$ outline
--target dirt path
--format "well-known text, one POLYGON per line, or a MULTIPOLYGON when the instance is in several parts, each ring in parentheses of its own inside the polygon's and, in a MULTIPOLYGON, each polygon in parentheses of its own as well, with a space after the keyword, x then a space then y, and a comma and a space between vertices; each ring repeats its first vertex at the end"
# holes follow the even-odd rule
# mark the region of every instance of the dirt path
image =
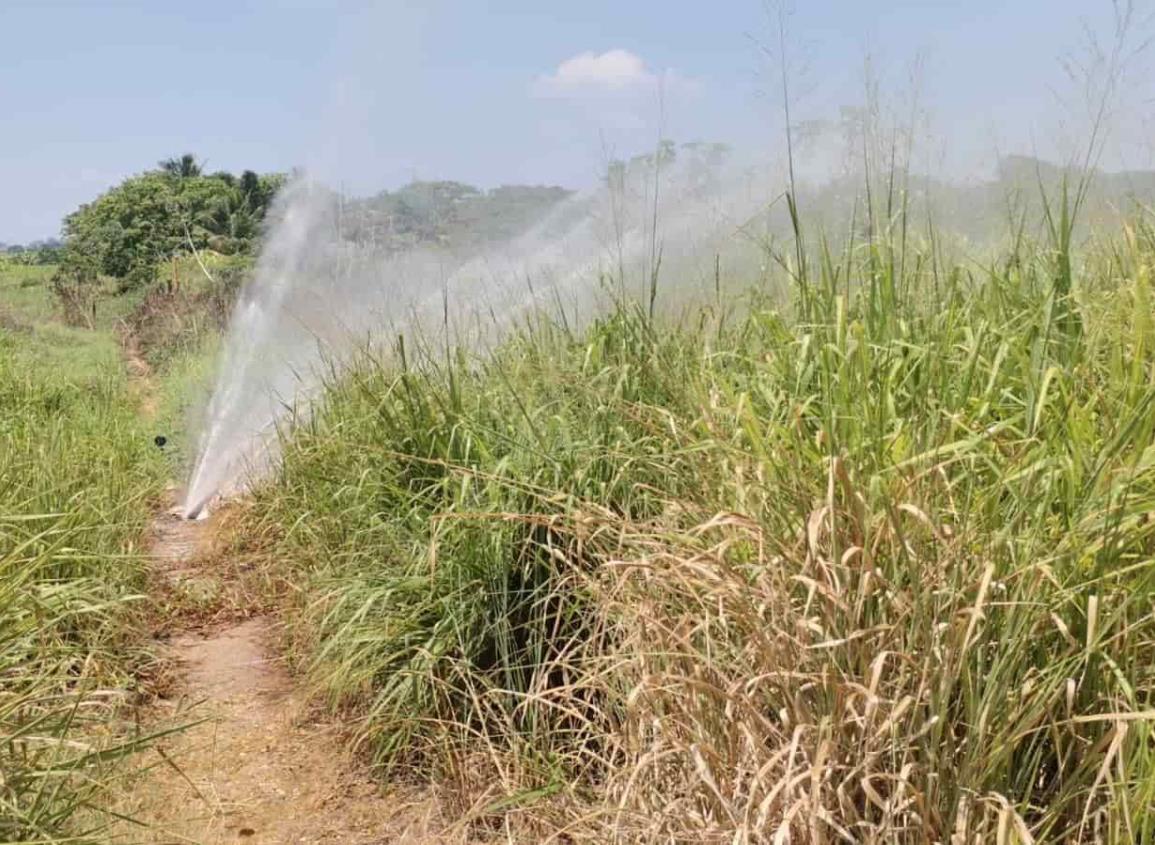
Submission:
MULTIPOLYGON (((187 622, 158 647, 173 668, 173 693, 156 702, 147 720, 150 731, 161 732, 180 725, 192 725, 153 744, 131 791, 117 811, 135 820, 116 832, 115 841, 126 843, 201 843, 207 845, 242 842, 293 845, 312 843, 427 845, 460 840, 436 835, 436 803, 427 792, 390 788, 387 794, 347 752, 335 726, 310 717, 304 697, 274 655, 275 622, 262 616, 205 630, 187 622)), ((216 594, 227 587, 219 570, 202 568, 200 559, 212 542, 215 520, 188 521, 173 511, 159 513, 153 522, 150 552, 159 588, 176 599, 216 594)), ((121 337, 124 357, 145 419, 153 419, 158 411, 153 374, 135 335, 126 326, 121 337)))
POLYGON ((132 384, 136 390, 141 413, 147 420, 156 417, 158 407, 152 375, 152 368, 144 356, 139 339, 134 331, 126 324, 122 324, 119 330, 122 352, 132 384))
MULTIPOLYGON (((157 707, 154 727, 204 720, 158 743, 126 811, 149 827, 126 840, 141 843, 349 843, 430 843, 444 841, 431 833, 435 826, 434 802, 416 792, 409 796, 392 789, 386 795, 346 753, 333 727, 310 718, 300 694, 282 666, 270 656, 274 622, 266 618, 257 618, 209 631, 185 630, 174 635, 164 647, 176 668, 177 692, 157 707)), ((152 556, 159 573, 177 588, 196 573, 196 556, 212 532, 212 520, 194 523, 168 513, 157 518, 152 556)))

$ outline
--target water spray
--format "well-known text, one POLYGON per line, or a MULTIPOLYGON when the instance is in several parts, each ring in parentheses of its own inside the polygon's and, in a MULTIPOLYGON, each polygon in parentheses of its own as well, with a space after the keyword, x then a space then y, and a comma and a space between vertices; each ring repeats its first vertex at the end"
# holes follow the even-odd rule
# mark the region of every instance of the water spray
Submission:
POLYGON ((678 289, 663 289, 669 299, 696 287, 713 292, 716 256, 727 252, 727 267, 759 266, 760 248, 750 237, 751 223, 766 206, 767 173, 718 165, 688 153, 676 162, 637 168, 605 186, 561 203, 530 231, 514 239, 466 254, 421 247, 399 252, 355 245, 343 239, 342 204, 334 193, 302 177, 286 187, 273 208, 271 230, 252 276, 233 312, 184 507, 186 517, 196 518, 214 496, 236 494, 276 465, 279 427, 293 413, 306 413, 328 374, 340 372, 360 350, 378 349, 400 337, 484 352, 532 312, 564 310, 570 326, 595 315, 615 297, 646 297, 659 271, 678 289), (616 289, 607 292, 603 281, 613 278, 616 289))

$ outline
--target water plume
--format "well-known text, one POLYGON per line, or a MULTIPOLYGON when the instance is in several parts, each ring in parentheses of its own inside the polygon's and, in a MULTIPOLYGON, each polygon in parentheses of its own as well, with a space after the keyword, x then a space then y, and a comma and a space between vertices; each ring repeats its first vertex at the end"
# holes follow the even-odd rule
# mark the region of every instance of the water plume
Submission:
POLYGON ((483 352, 534 311, 562 309, 570 322, 581 322, 617 296, 647 297, 673 279, 682 288, 713 285, 717 258, 725 253, 728 268, 740 261, 753 268, 760 261, 756 234, 772 183, 768 168, 736 165, 713 146, 674 148, 666 144, 655 154, 611 167, 603 186, 560 203, 526 233, 502 242, 462 248, 427 246, 402 249, 352 243, 346 234, 349 209, 340 196, 309 178, 297 178, 282 192, 271 215, 273 222, 253 275, 242 292, 232 317, 184 505, 186 517, 200 514, 213 496, 235 494, 274 466, 279 427, 293 413, 306 410, 328 374, 341 369, 358 349, 385 347, 400 337, 483 352))
MULTIPOLYGON (((741 161, 714 145, 662 145, 655 154, 611 165, 600 187, 555 204, 523 234, 496 240, 471 237, 446 244, 432 236, 416 246, 361 237, 372 205, 347 201, 324 185, 304 177, 293 180, 276 200, 263 250, 232 316, 185 503, 185 515, 196 516, 214 494, 233 495, 276 464, 280 423, 304 415, 327 377, 339 374, 361 350, 385 351, 400 338, 412 347, 442 350, 453 347, 481 355, 534 313, 551 312, 575 327, 623 297, 665 307, 719 293, 719 281, 744 288, 766 283, 775 260, 790 262, 794 249, 780 249, 793 236, 783 190, 788 183, 783 167, 741 161)), ((967 186, 912 176, 907 168, 874 177, 874 205, 863 204, 864 174, 855 172, 798 186, 794 197, 815 236, 852 236, 909 220, 934 228, 938 252, 955 240, 974 258, 997 244, 997 224, 1011 206, 1043 237, 1041 196, 1059 197, 1064 181, 1075 184, 1081 174, 1028 159, 1007 157, 995 180, 967 186)), ((1098 174, 1080 213, 1085 225, 1116 220, 1120 211, 1155 194, 1152 174, 1098 174)))

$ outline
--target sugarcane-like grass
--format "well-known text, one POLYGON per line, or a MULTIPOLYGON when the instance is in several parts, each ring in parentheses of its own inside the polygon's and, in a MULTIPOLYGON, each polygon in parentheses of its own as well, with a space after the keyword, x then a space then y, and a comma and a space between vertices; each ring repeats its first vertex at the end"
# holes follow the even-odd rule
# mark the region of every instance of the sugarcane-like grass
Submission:
POLYGON ((671 321, 627 302, 583 330, 536 319, 487 358, 400 349, 371 359, 330 385, 321 408, 287 435, 282 469, 258 490, 246 522, 294 606, 288 617, 295 657, 321 701, 347 717, 362 748, 390 772, 412 771, 450 786, 468 820, 570 840, 680 842, 1141 842, 1155 839, 1155 564, 1155 337, 1151 317, 1152 231, 1140 223, 1072 246, 1072 238, 1022 239, 987 262, 947 263, 938 252, 882 237, 812 254, 805 270, 783 259, 783 298, 758 290, 740 307, 703 306, 671 321))
POLYGON ((128 721, 135 675, 147 662, 141 619, 145 573, 140 542, 162 474, 136 415, 113 337, 47 323, 0 328, 0 842, 103 842, 110 806, 125 770, 114 765, 141 740, 128 721))

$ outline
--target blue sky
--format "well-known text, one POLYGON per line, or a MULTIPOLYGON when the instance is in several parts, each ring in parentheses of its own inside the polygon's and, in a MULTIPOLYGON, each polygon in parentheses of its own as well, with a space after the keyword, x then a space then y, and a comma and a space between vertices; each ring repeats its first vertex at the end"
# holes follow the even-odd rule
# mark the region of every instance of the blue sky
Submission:
MULTIPOLYGON (((356 192, 394 186, 412 178, 454 178, 486 186, 510 182, 585 184, 593 180, 607 155, 639 153, 663 133, 678 140, 721 139, 747 146, 770 146, 780 134, 775 74, 760 46, 777 42, 772 19, 760 0, 580 0, 431 1, 419 4, 306 0, 104 0, 0 0, 0 241, 19 241, 56 234, 63 214, 126 176, 169 156, 192 150, 212 169, 284 170, 303 164, 356 192)), ((829 117, 862 98, 864 57, 869 55, 884 88, 900 103, 906 95, 912 59, 921 54, 920 97, 949 160, 969 165, 997 151, 1053 153, 1060 120, 1070 126, 1077 89, 1066 80, 1059 59, 1080 54, 1084 28, 1108 33, 1111 0, 797 0, 786 20, 798 118, 829 117)), ((1139 62, 1124 93, 1130 104, 1111 155, 1120 165, 1149 166, 1149 151, 1140 143, 1151 101, 1148 74, 1139 62)))

